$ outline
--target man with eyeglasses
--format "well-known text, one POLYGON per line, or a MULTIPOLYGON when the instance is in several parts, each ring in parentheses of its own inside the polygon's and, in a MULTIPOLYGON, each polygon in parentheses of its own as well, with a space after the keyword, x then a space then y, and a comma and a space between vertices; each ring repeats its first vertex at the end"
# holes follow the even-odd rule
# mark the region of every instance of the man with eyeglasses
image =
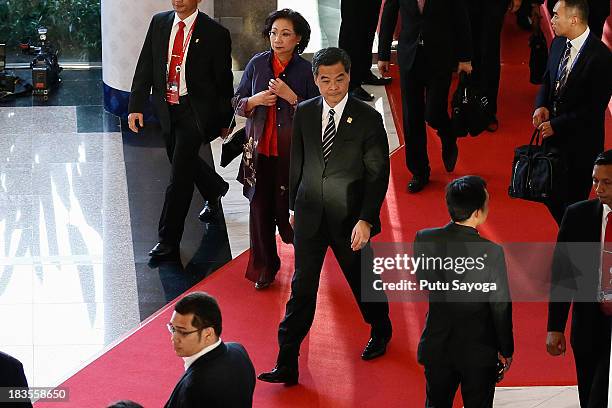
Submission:
POLYGON ((251 407, 255 383, 255 374, 253 365, 244 347, 237 343, 224 343, 220 337, 222 326, 221 314, 217 301, 211 296, 203 292, 192 292, 176 303, 171 320, 167 325, 176 354, 184 360, 185 372, 171 394, 164 408, 179 407, 183 408, 190 407, 251 407))

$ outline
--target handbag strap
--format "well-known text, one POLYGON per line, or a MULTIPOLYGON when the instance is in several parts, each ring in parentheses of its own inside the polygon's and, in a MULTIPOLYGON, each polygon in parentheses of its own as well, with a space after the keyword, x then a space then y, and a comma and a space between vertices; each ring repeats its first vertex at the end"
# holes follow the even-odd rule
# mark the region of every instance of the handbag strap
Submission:
POLYGON ((535 128, 530 140, 529 144, 530 148, 532 146, 541 146, 542 141, 541 134, 539 128, 535 128))

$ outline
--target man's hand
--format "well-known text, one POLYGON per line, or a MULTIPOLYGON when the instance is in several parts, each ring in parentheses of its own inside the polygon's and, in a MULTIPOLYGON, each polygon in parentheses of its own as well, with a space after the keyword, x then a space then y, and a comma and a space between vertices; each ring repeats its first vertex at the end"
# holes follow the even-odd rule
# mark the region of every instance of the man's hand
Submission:
POLYGON ((542 137, 545 138, 554 135, 554 131, 553 129, 550 121, 548 121, 541 123, 539 127, 542 137))
POLYGON ((138 133, 139 130, 137 126, 137 122, 141 128, 144 127, 144 117, 142 113, 130 113, 128 116, 128 125, 131 131, 138 133))
POLYGON ((352 231, 351 238, 351 249, 354 251, 358 251, 362 249, 367 243, 369 241, 371 229, 371 225, 365 221, 359 220, 355 226, 352 231))
POLYGON ((466 72, 467 74, 471 74, 473 68, 472 67, 471 61, 466 61, 468 62, 459 62, 458 66, 458 70, 457 73, 459 74, 462 72, 466 72))
POLYGON ((550 113, 547 107, 539 107, 534 111, 533 115, 532 120, 534 127, 538 128, 542 123, 549 120, 550 113))
POLYGON ((565 354, 566 348, 566 342, 565 337, 563 332, 548 331, 546 342, 547 351, 550 355, 555 356, 562 355, 560 354, 565 354))
POLYGON ((388 61, 383 61, 379 60, 377 64, 379 71, 382 76, 387 76, 388 72, 389 72, 390 62, 388 61))
POLYGON ((513 13, 516 13, 520 7, 521 6, 522 0, 512 0, 509 5, 508 10, 513 13))
POLYGON ((279 78, 275 79, 270 79, 269 84, 269 89, 272 93, 281 98, 285 100, 291 104, 297 102, 298 97, 288 85, 283 81, 279 78))
POLYGON ((505 357, 498 353, 498 357, 500 361, 504 364, 504 373, 505 373, 509 370, 512 363, 513 359, 510 355, 510 357, 505 357))
POLYGON ((220 134, 220 138, 224 141, 225 141, 231 132, 231 129, 227 128, 221 128, 220 134))
POLYGON ((295 222, 295 218, 294 213, 291 213, 289 217, 289 224, 290 224, 292 228, 294 228, 295 222))

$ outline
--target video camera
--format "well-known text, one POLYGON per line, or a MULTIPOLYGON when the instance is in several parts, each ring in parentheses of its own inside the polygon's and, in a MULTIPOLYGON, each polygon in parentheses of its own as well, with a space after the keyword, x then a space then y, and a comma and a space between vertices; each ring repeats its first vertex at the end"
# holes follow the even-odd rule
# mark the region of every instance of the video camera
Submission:
POLYGON ((47 29, 44 27, 38 27, 39 45, 32 45, 29 40, 19 45, 23 53, 36 56, 30 65, 32 70, 32 83, 33 87, 32 94, 41 96, 46 100, 51 90, 61 82, 60 73, 62 70, 58 63, 59 50, 52 46, 47 40, 47 29))

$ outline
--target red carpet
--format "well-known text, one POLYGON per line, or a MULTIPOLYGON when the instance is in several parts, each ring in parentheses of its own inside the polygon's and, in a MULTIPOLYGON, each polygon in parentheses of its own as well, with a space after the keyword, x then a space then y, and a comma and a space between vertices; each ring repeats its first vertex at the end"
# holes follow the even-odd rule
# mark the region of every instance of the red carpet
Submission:
MULTIPOLYGON (((316 318, 311 333, 304 343, 300 360, 300 385, 290 388, 258 382, 255 392, 255 407, 422 407, 424 402, 423 370, 416 362, 416 347, 422 328, 426 303, 393 303, 391 307, 394 335, 386 357, 370 362, 362 362, 359 356, 368 338, 369 328, 363 323, 334 257, 328 255, 322 275, 316 318)), ((445 174, 441 163, 439 141, 431 131, 429 140, 432 177, 431 185, 418 195, 408 195, 405 190, 409 175, 405 167, 403 148, 392 155, 392 176, 386 201, 382 211, 383 233, 376 237, 376 242, 411 242, 417 229, 445 224, 448 220, 443 198, 443 187, 451 179, 464 174, 478 174, 487 179, 491 196, 491 215, 481 234, 499 242, 542 242, 555 240, 556 226, 543 206, 509 199, 506 193, 514 146, 527 142, 531 130, 530 120, 536 87, 528 83, 527 34, 518 31, 513 24, 506 24, 503 48, 503 66, 500 99, 500 131, 460 140, 460 158, 454 175, 445 174)), ((63 384, 70 389, 70 402, 66 404, 37 404, 37 406, 101 407, 117 399, 133 399, 148 407, 162 406, 183 370, 182 360, 173 354, 165 324, 171 316, 172 304, 147 321, 136 331, 63 384)), ((205 290, 218 298, 224 317, 223 340, 240 341, 248 350, 258 372, 272 368, 277 351, 276 332, 289 291, 293 260, 292 247, 281 246, 282 265, 278 282, 265 292, 256 292, 250 283, 243 278, 247 257, 243 254, 197 285, 194 290, 205 290)), ((545 353, 546 304, 524 303, 514 306, 516 346, 515 363, 501 386, 564 385, 576 383, 571 354, 559 359, 550 357, 545 353)), ((398 79, 388 90, 399 134, 401 129, 398 79)))

